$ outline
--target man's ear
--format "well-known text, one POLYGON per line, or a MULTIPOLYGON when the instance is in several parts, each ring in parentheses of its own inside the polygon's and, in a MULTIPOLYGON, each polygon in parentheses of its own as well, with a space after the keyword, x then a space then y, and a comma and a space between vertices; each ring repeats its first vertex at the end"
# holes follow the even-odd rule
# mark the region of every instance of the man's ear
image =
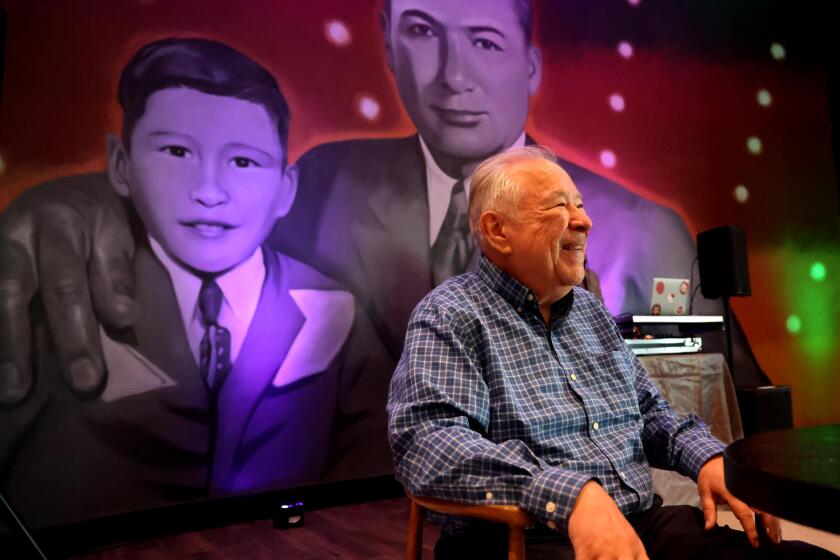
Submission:
POLYGON ((393 74, 395 65, 394 60, 393 49, 391 39, 391 23, 390 14, 383 9, 380 14, 380 23, 384 39, 384 45, 387 65, 391 73, 393 74))
POLYGON ((275 215, 276 218, 281 218, 288 214, 295 199, 298 185, 299 172, 297 165, 289 164, 286 168, 281 179, 280 192, 278 193, 277 208, 275 215))
POLYGON ((541 52, 539 48, 533 45, 528 47, 529 75, 529 92, 531 96, 535 95, 539 88, 542 76, 542 63, 541 52))
POLYGON ((512 253, 513 249, 510 244, 505 216, 492 210, 487 210, 479 217, 479 226, 485 243, 494 251, 503 255, 508 255, 512 253))
POLYGON ((126 197, 130 195, 129 169, 129 155, 121 139, 116 134, 108 134, 106 137, 106 145, 108 161, 108 174, 110 182, 115 191, 120 195, 126 197))

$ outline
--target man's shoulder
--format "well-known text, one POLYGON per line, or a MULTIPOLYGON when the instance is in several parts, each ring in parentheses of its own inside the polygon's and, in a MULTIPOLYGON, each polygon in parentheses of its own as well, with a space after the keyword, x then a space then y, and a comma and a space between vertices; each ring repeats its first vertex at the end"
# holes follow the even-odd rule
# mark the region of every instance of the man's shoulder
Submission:
POLYGON ((558 157, 558 162, 563 169, 567 171, 584 198, 584 203, 600 222, 611 221, 617 219, 633 217, 635 223, 642 223, 657 227, 684 227, 683 221, 673 209, 653 201, 631 190, 617 182, 581 165, 558 157))
POLYGON ((120 197, 112 187, 107 172, 103 171, 56 177, 32 186, 24 190, 12 203, 13 205, 16 200, 42 202, 62 200, 61 196, 82 197, 94 203, 99 202, 118 203, 120 197))
POLYGON ((487 298, 489 289, 476 273, 470 272, 449 278, 436 287, 423 298, 414 309, 414 317, 433 315, 449 321, 466 320, 479 316, 482 304, 487 298))
POLYGON ((574 308, 580 312, 590 315, 607 318, 611 318, 609 312, 604 306, 602 302, 591 292, 580 286, 573 286, 574 308))
POLYGON ((303 170, 312 166, 351 164, 362 166, 370 164, 371 160, 387 162, 406 153, 414 152, 420 149, 416 134, 408 137, 386 138, 356 139, 332 142, 319 145, 307 151, 300 159, 299 164, 303 170))

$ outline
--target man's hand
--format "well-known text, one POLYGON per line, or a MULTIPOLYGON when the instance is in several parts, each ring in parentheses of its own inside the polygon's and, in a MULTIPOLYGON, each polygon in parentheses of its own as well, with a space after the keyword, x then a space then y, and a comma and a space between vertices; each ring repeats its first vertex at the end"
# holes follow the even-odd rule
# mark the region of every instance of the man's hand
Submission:
POLYGON ((569 537, 574 549, 576 560, 594 559, 648 559, 643 545, 636 532, 620 511, 614 501, 596 481, 589 481, 581 489, 569 520, 568 529, 569 537))
POLYGON ((753 511, 761 516, 766 531, 773 542, 777 543, 781 542, 781 529, 778 519, 769 514, 752 509, 745 503, 733 496, 725 487, 723 459, 721 456, 716 456, 705 463, 699 473, 697 482, 700 499, 705 521, 705 529, 709 530, 717 525, 717 504, 727 503, 741 524, 751 544, 755 547, 759 547, 759 538, 753 511))
POLYGON ((0 216, 0 405, 14 404, 23 400, 32 388, 33 378, 30 361, 31 332, 29 310, 33 298, 39 293, 45 307, 51 333, 64 378, 72 390, 81 397, 94 397, 100 393, 105 384, 105 370, 99 338, 97 318, 106 324, 118 328, 129 326, 136 319, 137 311, 133 298, 134 280, 131 267, 134 245, 125 208, 104 174, 91 174, 64 179, 31 189, 20 196, 0 216))

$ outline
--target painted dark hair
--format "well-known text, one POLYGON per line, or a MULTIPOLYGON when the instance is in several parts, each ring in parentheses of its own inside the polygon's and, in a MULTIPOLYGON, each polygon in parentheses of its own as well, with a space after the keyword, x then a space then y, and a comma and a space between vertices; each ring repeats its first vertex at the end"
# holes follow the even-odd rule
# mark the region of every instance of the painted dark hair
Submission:
MULTIPOLYGON (((525 38, 527 44, 531 44, 533 40, 533 15, 532 0, 511 0, 525 38)), ((383 14, 389 21, 391 18, 391 0, 383 0, 383 14)))
POLYGON ((145 111, 147 99, 154 93, 164 89, 182 87, 193 89, 203 93, 236 98, 262 105, 276 124, 280 143, 283 150, 283 164, 287 164, 287 152, 290 112, 288 105, 275 79, 270 72, 244 54, 227 45, 213 40, 193 38, 168 38, 147 44, 138 50, 122 71, 118 91, 118 100, 123 112, 123 139, 126 149, 130 149, 130 139, 134 128, 145 111))

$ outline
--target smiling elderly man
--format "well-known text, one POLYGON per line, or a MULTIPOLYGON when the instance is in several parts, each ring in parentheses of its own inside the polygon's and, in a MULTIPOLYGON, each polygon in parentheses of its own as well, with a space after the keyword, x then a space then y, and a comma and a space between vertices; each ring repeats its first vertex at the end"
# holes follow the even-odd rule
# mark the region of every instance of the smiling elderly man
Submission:
MULTIPOLYGON (((644 369, 620 337, 608 312, 591 294, 576 286, 584 275, 584 253, 591 224, 578 189, 548 149, 527 146, 492 157, 475 170, 469 204, 470 227, 482 252, 477 271, 449 279, 429 294, 413 312, 402 357, 392 380, 389 404, 389 434, 398 477, 411 493, 478 504, 516 504, 532 514, 540 525, 528 538, 528 557, 575 558, 768 558, 828 554, 799 542, 760 545, 752 510, 725 490, 721 454, 724 447, 697 416, 678 417, 651 382, 644 369), (652 490, 650 466, 674 469, 697 480, 703 511, 689 506, 664 507, 652 490), (716 503, 728 503, 748 535, 716 525, 716 503)), ((438 558, 491 558, 504 553, 506 533, 493 526, 471 525, 463 519, 448 518, 435 552, 438 558)), ((779 523, 772 516, 761 514, 771 540, 780 542, 779 523)))

